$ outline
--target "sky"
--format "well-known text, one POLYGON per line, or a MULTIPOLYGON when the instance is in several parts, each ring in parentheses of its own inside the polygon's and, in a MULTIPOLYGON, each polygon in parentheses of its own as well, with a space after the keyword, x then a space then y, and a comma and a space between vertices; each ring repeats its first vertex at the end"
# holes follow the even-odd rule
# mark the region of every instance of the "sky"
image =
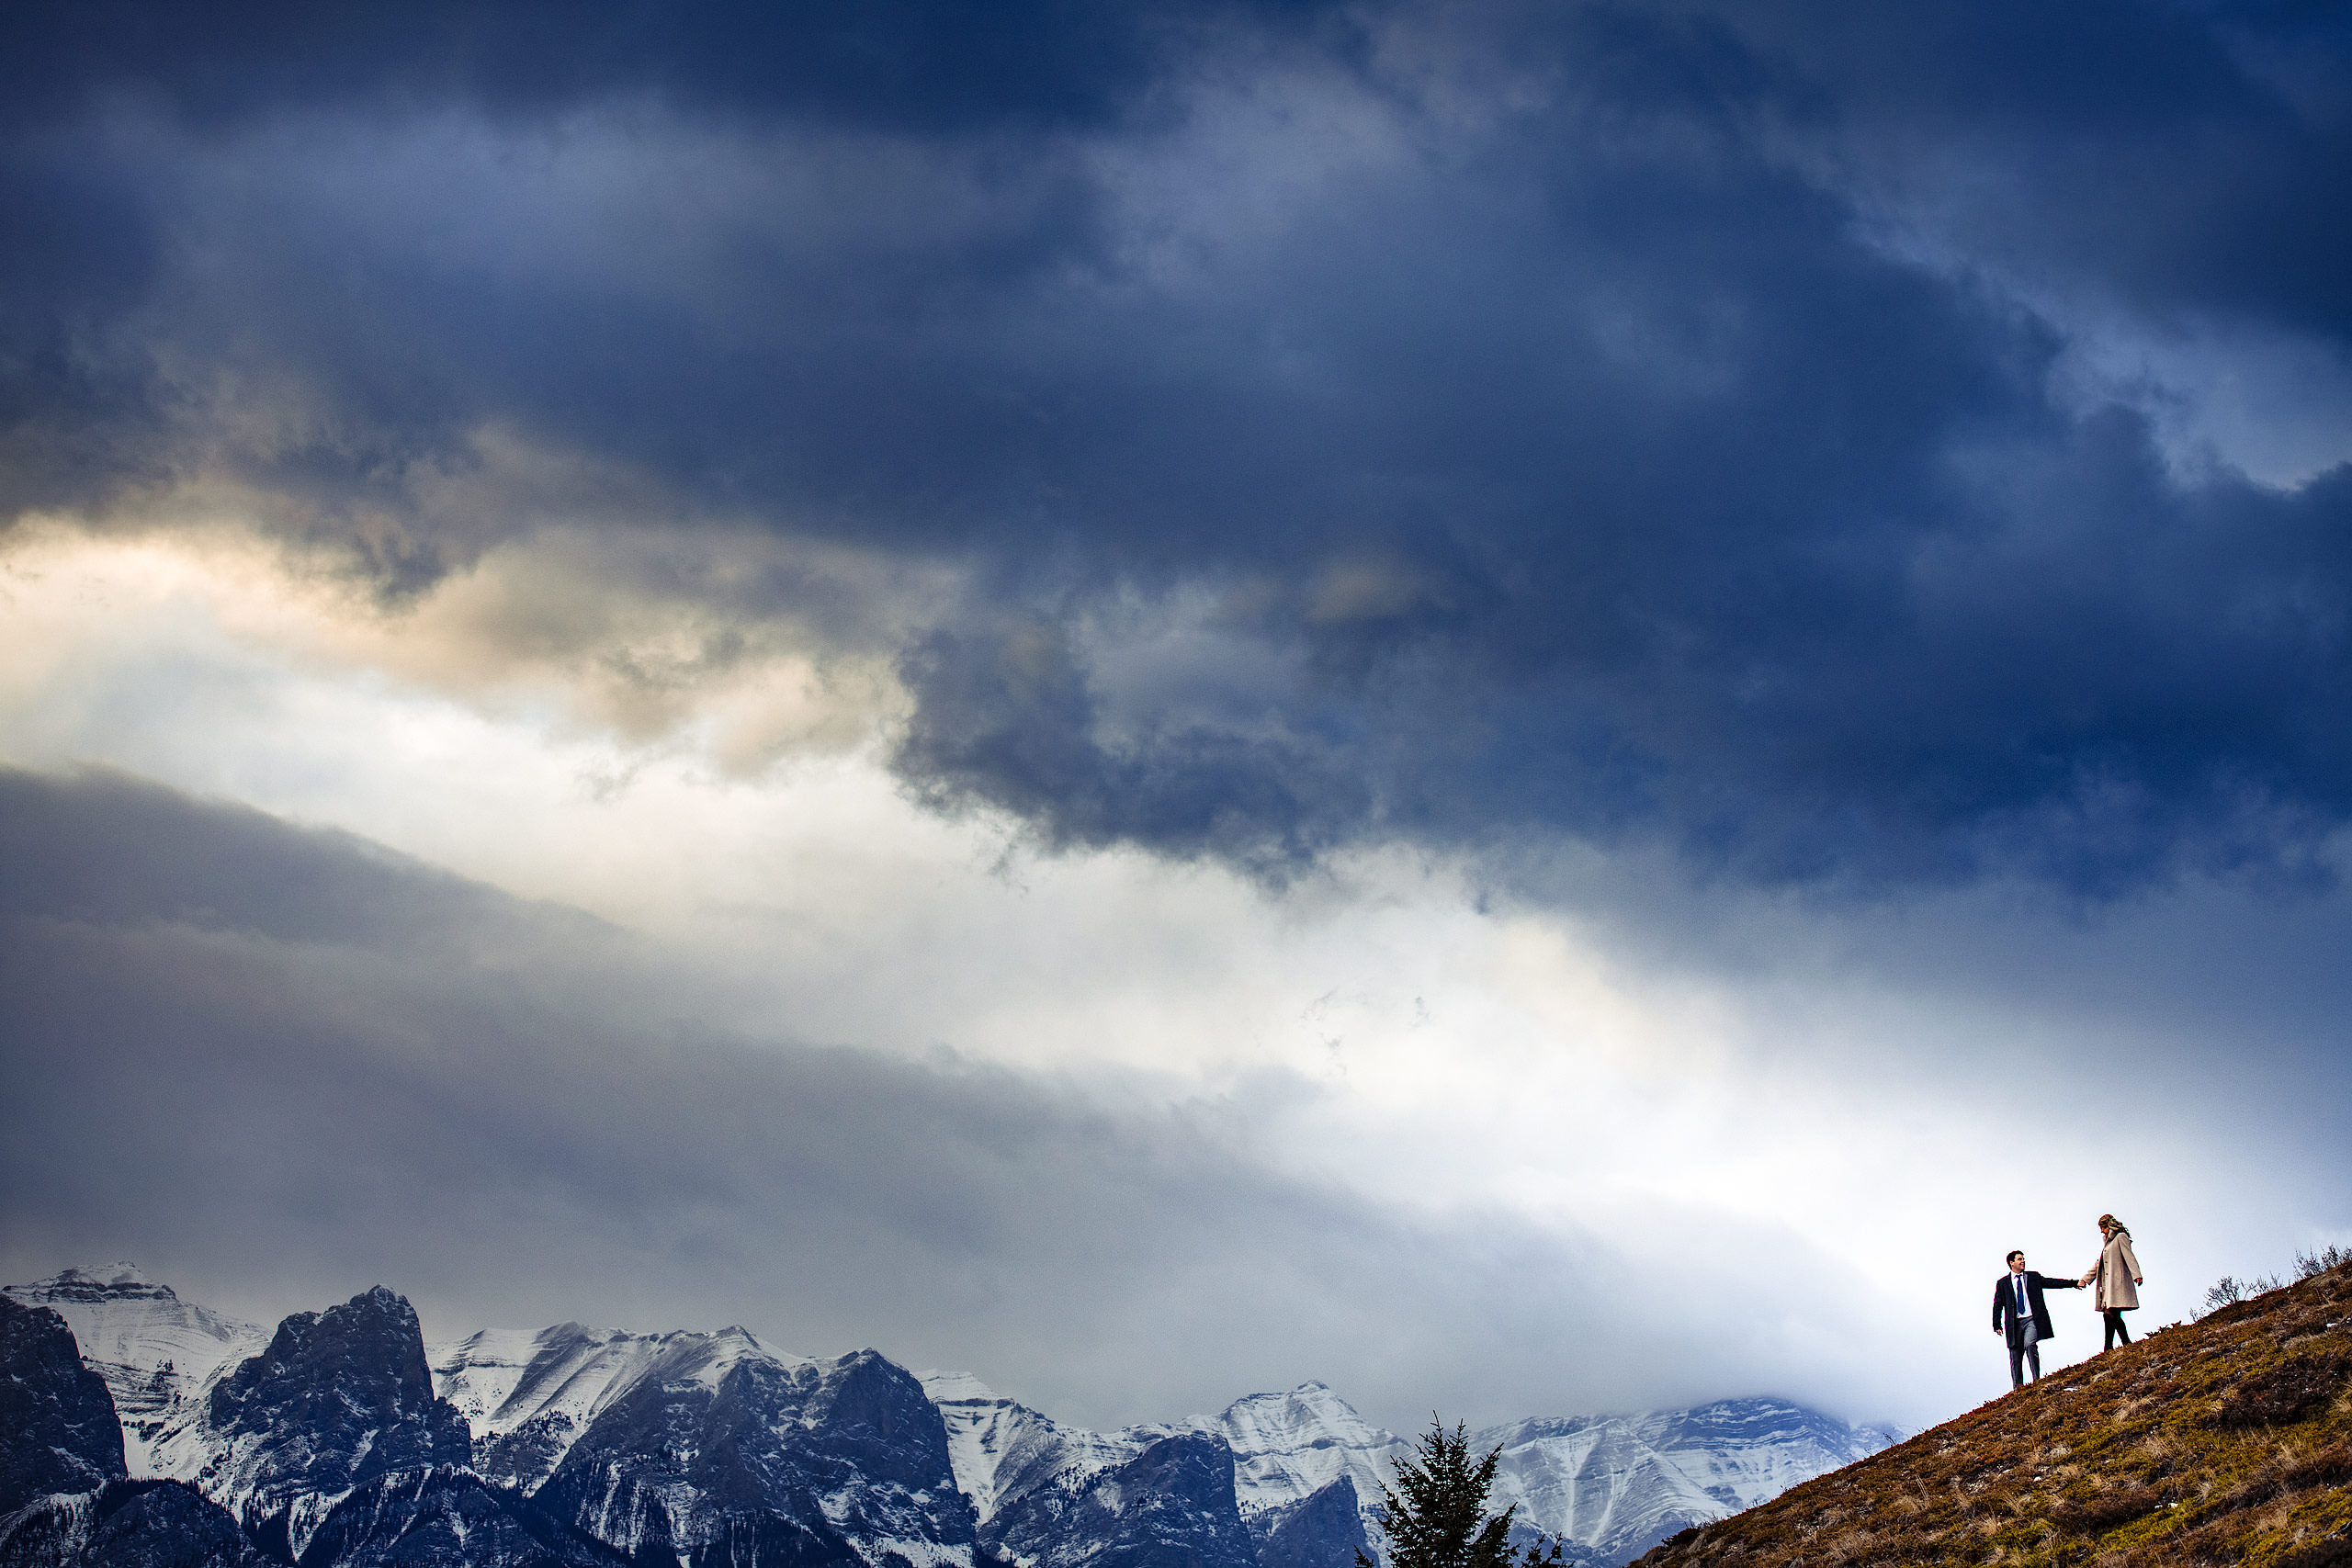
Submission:
MULTIPOLYGON (((24 0, 0 29, 0 1269, 12 1282, 125 1258, 198 1301, 265 1322, 388 1283, 441 1336, 574 1320, 641 1329, 746 1325, 777 1346, 962 1370, 1057 1417, 1099 1426, 1171 1418, 1316 1378, 1394 1428, 1785 1395, 1849 1419, 1926 1427, 2006 1387, 1987 1297, 2009 1247, 2054 1277, 2088 1268, 2102 1212, 2131 1224, 2147 1276, 2142 1333, 2352 1229, 2352 11, 2340 4, 1426 4, 292 5, 24 0)), ((2060 1362, 2097 1348, 2084 1299, 2058 1296, 2060 1362)))

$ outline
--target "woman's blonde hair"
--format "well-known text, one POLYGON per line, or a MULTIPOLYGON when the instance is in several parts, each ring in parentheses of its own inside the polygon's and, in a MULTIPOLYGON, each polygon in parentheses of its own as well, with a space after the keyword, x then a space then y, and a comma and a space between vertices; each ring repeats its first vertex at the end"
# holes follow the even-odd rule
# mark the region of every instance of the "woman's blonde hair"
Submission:
POLYGON ((2111 1213, 2101 1215, 2098 1223, 2103 1228, 2113 1230, 2129 1237, 2131 1234, 2128 1228, 2111 1213))

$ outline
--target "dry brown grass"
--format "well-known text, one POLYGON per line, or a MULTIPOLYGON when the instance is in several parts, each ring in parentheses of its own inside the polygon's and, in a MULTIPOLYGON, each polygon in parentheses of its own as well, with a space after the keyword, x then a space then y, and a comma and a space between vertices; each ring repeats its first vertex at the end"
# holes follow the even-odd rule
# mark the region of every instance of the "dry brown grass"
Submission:
POLYGON ((1639 1561, 1648 1568, 1755 1568, 1835 1563, 1862 1568, 1997 1563, 2023 1568, 2079 1564, 2122 1568, 2352 1568, 2352 1267, 2341 1267, 2106 1353, 1743 1514, 1673 1538, 1639 1561))

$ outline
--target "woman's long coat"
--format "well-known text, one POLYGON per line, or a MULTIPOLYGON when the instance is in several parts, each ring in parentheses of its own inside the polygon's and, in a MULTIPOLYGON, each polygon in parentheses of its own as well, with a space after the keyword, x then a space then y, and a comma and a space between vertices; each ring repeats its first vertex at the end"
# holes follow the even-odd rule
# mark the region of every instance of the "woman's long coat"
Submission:
POLYGON ((2127 1233, 2120 1230, 2111 1232, 2093 1269, 2085 1275, 2082 1281, 2086 1286, 2097 1282, 2096 1305, 2099 1310, 2133 1310, 2139 1305, 2134 1280, 2143 1275, 2127 1233))

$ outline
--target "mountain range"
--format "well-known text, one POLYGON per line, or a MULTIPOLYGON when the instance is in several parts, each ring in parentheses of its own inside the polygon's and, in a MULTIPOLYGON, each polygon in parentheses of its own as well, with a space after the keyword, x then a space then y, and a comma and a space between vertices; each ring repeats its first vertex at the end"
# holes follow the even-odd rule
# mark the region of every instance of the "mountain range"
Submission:
MULTIPOLYGON (((8 1410, 0 1450, 0 1568, 121 1562, 316 1568, 385 1563, 510 1568, 623 1562, 664 1568, 1351 1568, 1358 1549, 1380 1558, 1379 1488, 1413 1445, 1370 1423, 1321 1382, 1239 1399, 1218 1414, 1102 1432, 1062 1424, 958 1372, 911 1372, 869 1348, 818 1359, 772 1348, 744 1328, 644 1334, 565 1324, 533 1332, 492 1329, 431 1345, 408 1302, 383 1287, 267 1328, 226 1318, 119 1264, 65 1272, 0 1295, 8 1410)), ((1529 1419, 1476 1433, 1478 1447, 1501 1449, 1493 1502, 1516 1506, 1515 1526, 1562 1540, 1577 1564, 1621 1564, 1686 1527, 1733 1513, 1885 1447, 1893 1437, 1772 1399, 1738 1399, 1672 1413, 1529 1419)))

